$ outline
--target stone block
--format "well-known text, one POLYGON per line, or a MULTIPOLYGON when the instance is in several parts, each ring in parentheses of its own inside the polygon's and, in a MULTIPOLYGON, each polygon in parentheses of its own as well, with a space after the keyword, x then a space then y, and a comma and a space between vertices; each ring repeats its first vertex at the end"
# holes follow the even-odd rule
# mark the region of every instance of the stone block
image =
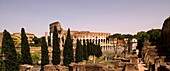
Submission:
POLYGON ((125 69, 123 70, 128 71, 139 71, 137 65, 135 64, 130 63, 125 65, 125 69))
POLYGON ((121 60, 114 60, 110 63, 113 64, 115 68, 118 68, 119 66, 119 62, 120 64, 121 60))
POLYGON ((20 71, 31 71, 33 67, 32 65, 24 64, 25 65, 20 65, 20 71))
POLYGON ((138 57, 136 56, 130 56, 130 63, 132 63, 137 64, 138 62, 138 57))
POLYGON ((49 64, 50 65, 45 65, 44 67, 44 71, 69 71, 68 68, 69 67, 59 65, 55 65, 49 64))
POLYGON ((51 64, 47 65, 44 66, 44 71, 60 71, 58 70, 51 64))

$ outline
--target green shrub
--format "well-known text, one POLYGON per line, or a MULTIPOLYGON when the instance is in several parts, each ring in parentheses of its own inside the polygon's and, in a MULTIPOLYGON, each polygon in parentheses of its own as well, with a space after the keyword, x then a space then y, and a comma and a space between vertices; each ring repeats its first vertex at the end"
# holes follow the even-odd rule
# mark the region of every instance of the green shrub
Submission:
POLYGON ((41 58, 40 54, 36 53, 31 53, 31 57, 32 57, 33 64, 37 64, 37 63, 41 58))
POLYGON ((96 59, 96 63, 98 63, 104 61, 104 59, 96 59))

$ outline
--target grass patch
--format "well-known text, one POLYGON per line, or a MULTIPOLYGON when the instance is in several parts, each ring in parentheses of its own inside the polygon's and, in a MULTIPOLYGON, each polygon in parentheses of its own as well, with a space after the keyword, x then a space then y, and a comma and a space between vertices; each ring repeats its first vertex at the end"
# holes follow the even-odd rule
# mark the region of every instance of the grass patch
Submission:
POLYGON ((112 60, 108 60, 106 61, 107 65, 110 65, 112 60))
MULTIPOLYGON (((103 62, 105 60, 103 59, 96 59, 95 63, 103 62)), ((86 62, 90 63, 93 63, 93 60, 89 60, 86 62)))
POLYGON ((114 56, 115 54, 115 52, 103 52, 104 55, 109 56, 114 56))
POLYGON ((88 60, 87 63, 93 63, 93 60, 88 60))
POLYGON ((103 62, 105 60, 103 59, 96 59, 96 63, 103 62))

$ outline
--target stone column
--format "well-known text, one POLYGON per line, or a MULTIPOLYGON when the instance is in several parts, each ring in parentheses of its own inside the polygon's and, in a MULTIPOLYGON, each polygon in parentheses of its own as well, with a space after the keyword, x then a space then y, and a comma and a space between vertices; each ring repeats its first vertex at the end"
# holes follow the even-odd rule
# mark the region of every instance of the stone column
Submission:
POLYGON ((52 49, 50 49, 48 54, 49 56, 49 64, 52 64, 52 49))
POLYGON ((105 51, 105 46, 103 46, 103 50, 105 51))
POLYGON ((60 48, 60 50, 63 50, 62 44, 63 46, 62 39, 62 35, 59 35, 59 37, 60 41, 59 39, 60 44, 59 42, 60 48))
POLYGON ((110 49, 110 48, 107 44, 107 49, 108 47, 107 51, 111 50, 110 49))
POLYGON ((44 71, 59 71, 55 69, 57 68, 54 67, 54 65, 50 64, 49 65, 45 65, 44 67, 44 71))
POLYGON ((107 52, 108 48, 106 45, 106 50, 107 52))
POLYGON ((83 37, 81 43, 82 45, 83 43, 83 37))
POLYGON ((105 38, 104 45, 106 48, 106 52, 108 48, 107 49, 106 43, 106 39, 105 38))
POLYGON ((106 45, 106 50, 107 52, 108 48, 106 45))
POLYGON ((62 44, 63 46, 62 39, 62 35, 60 33, 59 37, 60 41, 59 39, 60 44, 59 42, 61 52, 60 55, 60 61, 61 59, 60 63, 62 66, 63 62, 63 49, 62 44))
POLYGON ((105 46, 103 46, 103 50, 105 51, 105 46))
POLYGON ((93 56, 93 64, 95 64, 96 60, 96 58, 94 54, 93 56))
POLYGON ((127 47, 128 42, 128 38, 124 38, 125 43, 124 50, 125 54, 124 57, 127 57, 127 52, 128 54, 127 50, 128 46, 127 47))
POLYGON ((138 62, 138 57, 136 55, 132 55, 131 57, 130 55, 130 63, 132 63, 137 64, 138 62))
POLYGON ((51 41, 50 39, 51 43, 50 42, 51 46, 51 49, 49 51, 49 64, 52 64, 52 52, 53 48, 52 50, 53 42, 53 33, 50 33, 50 37, 51 41))
POLYGON ((53 45, 53 33, 49 33, 51 34, 51 48, 53 45))
POLYGON ((47 45, 48 47, 48 32, 45 32, 45 37, 47 45))
POLYGON ((108 50, 109 52, 110 48, 107 44, 108 50))
POLYGON ((111 49, 111 47, 109 46, 110 51, 111 49))
POLYGON ((107 52, 109 48, 107 45, 107 40, 105 38, 105 45, 107 48, 107 52))
POLYGON ((159 58, 155 58, 155 71, 158 71, 158 69, 160 66, 160 62, 161 62, 159 58))

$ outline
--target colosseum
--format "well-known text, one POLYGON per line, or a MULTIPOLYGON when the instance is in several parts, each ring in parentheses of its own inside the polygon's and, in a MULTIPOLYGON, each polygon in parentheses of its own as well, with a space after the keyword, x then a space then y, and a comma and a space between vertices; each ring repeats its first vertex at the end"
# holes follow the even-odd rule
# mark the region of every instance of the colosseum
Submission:
MULTIPOLYGON (((106 37, 110 36, 110 33, 93 32, 87 31, 72 31, 71 29, 70 33, 72 37, 73 41, 73 48, 76 48, 76 40, 79 39, 83 45, 83 40, 88 40, 94 43, 95 44, 97 43, 98 45, 99 43, 102 49, 102 51, 112 51, 113 47, 113 42, 106 39, 106 37)), ((57 26, 58 31, 60 40, 60 49, 63 50, 64 43, 67 35, 67 30, 63 30, 62 26, 61 26, 60 22, 54 22, 49 25, 50 29, 50 35, 52 40, 53 33, 52 33, 54 30, 54 26, 57 26)), ((52 42, 53 42, 51 39, 51 44, 52 46, 52 42)))

